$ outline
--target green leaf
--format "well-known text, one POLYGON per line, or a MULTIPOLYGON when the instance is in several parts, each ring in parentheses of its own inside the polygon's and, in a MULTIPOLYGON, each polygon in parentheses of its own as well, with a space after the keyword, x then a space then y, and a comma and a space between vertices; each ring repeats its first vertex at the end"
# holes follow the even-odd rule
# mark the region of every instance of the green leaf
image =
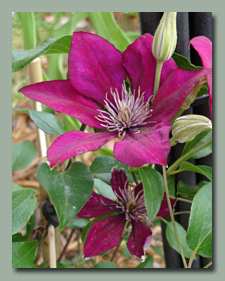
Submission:
POLYGON ((149 220, 152 221, 155 217, 159 211, 162 200, 164 193, 164 183, 161 174, 157 171, 156 170, 149 167, 145 167, 139 169, 143 185, 145 199, 145 203, 149 220))
POLYGON ((88 167, 84 163, 80 162, 76 162, 71 165, 70 169, 66 171, 61 173, 54 170, 50 170, 49 166, 45 163, 42 163, 39 167, 37 173, 37 178, 40 183, 47 191, 56 211, 60 225, 59 230, 61 232, 68 223, 70 219, 75 217, 80 210, 90 198, 93 190, 93 177, 88 167))
POLYGON ((65 131, 62 126, 61 122, 58 120, 56 116, 50 113, 43 112, 41 111, 29 110, 29 113, 31 118, 37 126, 38 127, 43 131, 48 134, 56 134, 60 135, 65 133, 65 131))
POLYGON ((23 187, 14 183, 12 183, 12 190, 24 189, 23 188, 23 187))
POLYGON ((77 227, 78 228, 82 228, 86 226, 90 221, 90 220, 82 218, 73 218, 71 219, 70 219, 67 226, 72 229, 77 227))
POLYGON ((172 57, 175 61, 178 67, 179 68, 181 69, 193 71, 193 70, 202 69, 203 67, 198 66, 194 66, 187 58, 179 54, 175 53, 172 56, 172 57))
POLYGON ((35 251, 38 241, 35 241, 31 242, 13 242, 12 245, 12 268, 34 268, 35 255, 35 251))
POLYGON ((102 181, 103 180, 98 179, 94 179, 94 186, 100 195, 104 196, 105 197, 110 199, 114 199, 116 196, 113 191, 111 186, 102 181))
POLYGON ((80 121, 73 117, 67 115, 63 115, 63 125, 66 132, 75 130, 79 130, 81 126, 81 125, 80 121))
POLYGON ((100 262, 93 267, 95 268, 118 268, 118 266, 112 262, 108 261, 104 261, 100 262))
MULTIPOLYGON (((197 148, 207 142, 211 140, 209 139, 212 139, 212 130, 207 130, 209 131, 205 131, 196 136, 192 141, 187 142, 182 153, 182 156, 197 148)), ((202 150, 192 155, 189 159, 198 159, 206 156, 212 153, 212 145, 209 145, 209 146, 202 150)))
POLYGON ((132 43, 130 39, 126 36, 122 29, 118 26, 115 20, 112 12, 91 12, 90 11, 89 16, 93 25, 96 34, 104 38, 111 43, 118 49, 122 52, 125 51, 128 46, 128 45, 132 43))
POLYGON ((28 50, 12 50, 12 72, 14 72, 18 71, 22 69, 26 66, 32 61, 36 58, 44 54, 66 54, 69 52, 71 43, 72 35, 67 35, 58 39, 50 38, 47 39, 38 46, 35 48, 28 50))
POLYGON ((187 233, 187 243, 192 250, 202 256, 208 258, 212 258, 212 183, 209 183, 200 189, 196 195, 193 200, 189 222, 189 225, 187 233))
POLYGON ((144 262, 142 262, 137 266, 135 267, 138 268, 153 268, 153 265, 154 259, 152 255, 151 255, 149 256, 148 256, 144 262))
POLYGON ((35 146, 30 142, 32 141, 25 141, 20 143, 12 145, 12 169, 13 173, 15 171, 22 170, 29 166, 32 162, 36 156, 36 151, 37 153, 35 146))
POLYGON ((181 181, 179 181, 177 185, 177 190, 178 194, 179 194, 184 197, 190 198, 192 199, 201 188, 202 187, 209 182, 205 181, 201 181, 198 185, 194 186, 191 186, 181 181))
POLYGON ((23 235, 19 232, 18 232, 12 235, 12 242, 26 242, 30 236, 30 234, 27 234, 23 235))
POLYGON ((150 245, 150 246, 155 252, 157 254, 162 258, 164 258, 163 255, 162 249, 159 247, 155 247, 157 246, 150 245))
POLYGON ((90 167, 90 169, 94 177, 98 178, 107 183, 110 183, 111 175, 111 171, 114 167, 118 170, 122 168, 126 169, 125 170, 129 181, 133 181, 132 175, 130 173, 129 166, 125 165, 118 161, 113 157, 109 156, 99 156, 95 157, 90 167))
POLYGON ((173 175, 171 175, 167 177, 167 181, 169 193, 169 195, 174 197, 176 196, 175 185, 175 176, 173 175))
MULTIPOLYGON (((186 240, 186 232, 184 228, 177 222, 175 222, 178 235, 183 253, 186 258, 190 258, 192 254, 193 251, 188 247, 186 240)), ((168 222, 166 230, 166 236, 169 243, 171 247, 180 253, 179 247, 177 241, 174 231, 173 225, 172 222, 168 222)))
POLYGON ((31 216, 34 210, 36 205, 37 199, 35 196, 36 192, 34 189, 26 188, 22 189, 20 189, 12 191, 12 234, 14 234, 20 230, 27 222, 31 216))
POLYGON ((33 49, 27 50, 12 50, 12 72, 14 72, 18 71, 22 69, 31 62, 31 61, 45 53, 49 48, 51 44, 56 40, 54 39, 49 39, 51 38, 47 39, 43 42, 37 47, 33 49))
POLYGON ((207 166, 203 165, 194 165, 188 162, 183 162, 185 163, 182 163, 179 169, 172 173, 174 174, 185 171, 192 171, 198 173, 199 173, 205 176, 211 181, 212 181, 212 167, 207 166))

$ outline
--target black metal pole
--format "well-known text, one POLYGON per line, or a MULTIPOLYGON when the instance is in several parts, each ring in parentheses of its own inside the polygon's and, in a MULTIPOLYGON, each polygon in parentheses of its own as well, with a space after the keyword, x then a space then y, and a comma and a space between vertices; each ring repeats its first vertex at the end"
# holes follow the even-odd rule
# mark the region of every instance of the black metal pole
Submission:
MULTIPOLYGON (((177 46, 175 52, 184 56, 191 60, 194 65, 201 65, 199 61, 199 57, 193 49, 189 50, 187 46, 191 38, 200 35, 207 36, 210 40, 212 36, 212 13, 199 13, 177 12, 177 33, 178 37, 177 46)), ((154 34, 163 13, 161 12, 144 12, 139 14, 141 34, 148 33, 154 34)), ((171 247, 167 241, 165 232, 166 228, 166 224, 162 222, 162 233, 164 246, 165 260, 167 268, 182 268, 183 266, 180 255, 171 247)), ((208 99, 206 98, 199 102, 195 102, 192 107, 185 111, 184 115, 193 113, 208 116, 209 114, 208 99)), ((187 184, 194 186, 201 178, 197 175, 191 172, 184 172, 176 175, 176 185, 180 179, 187 184)), ((168 160, 169 164, 173 162, 180 157, 184 146, 183 144, 178 144, 174 147, 172 147, 168 160)), ((189 215, 185 214, 174 217, 187 231, 188 226, 189 215)), ((198 268, 202 267, 210 261, 197 256, 192 265, 193 268, 198 268)), ((176 206, 176 211, 186 210, 190 210, 190 204, 179 201, 176 206)), ((208 159, 200 159, 195 161, 193 160, 189 161, 193 164, 203 163, 210 166, 210 155, 208 159)))

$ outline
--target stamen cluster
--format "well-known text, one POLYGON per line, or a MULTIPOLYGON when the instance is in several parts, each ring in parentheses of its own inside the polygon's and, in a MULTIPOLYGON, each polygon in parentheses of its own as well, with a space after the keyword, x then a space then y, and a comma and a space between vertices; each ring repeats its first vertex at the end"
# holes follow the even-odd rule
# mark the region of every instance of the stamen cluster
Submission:
POLYGON ((127 91, 125 83, 123 83, 122 90, 121 99, 116 88, 114 93, 111 88, 110 92, 113 98, 113 103, 108 99, 107 94, 104 101, 106 110, 99 110, 100 114, 95 118, 100 121, 102 126, 107 128, 108 131, 118 131, 118 136, 121 137, 124 131, 128 129, 132 130, 137 133, 141 132, 137 128, 143 126, 147 124, 146 119, 150 117, 152 111, 149 107, 150 98, 147 102, 144 99, 144 92, 141 94, 139 86, 137 97, 134 89, 134 94, 129 87, 129 91, 127 91))
POLYGON ((128 185, 127 181, 122 189, 119 187, 120 194, 116 194, 117 198, 119 199, 118 204, 118 208, 121 208, 121 213, 125 213, 126 219, 126 220, 131 219, 137 220, 144 219, 146 218, 147 214, 144 200, 144 196, 143 189, 141 189, 136 195, 135 193, 135 189, 128 185))

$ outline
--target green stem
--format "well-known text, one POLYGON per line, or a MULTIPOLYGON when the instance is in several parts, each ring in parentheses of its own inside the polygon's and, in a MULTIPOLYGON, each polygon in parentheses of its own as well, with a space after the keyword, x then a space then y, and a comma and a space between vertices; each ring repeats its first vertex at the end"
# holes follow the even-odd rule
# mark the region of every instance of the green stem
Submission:
POLYGON ((171 220, 171 221, 173 225, 175 236, 177 241, 181 256, 184 266, 184 268, 187 268, 187 265, 183 252, 180 242, 179 237, 177 231, 175 222, 172 208, 170 200, 169 192, 167 182, 166 170, 165 166, 162 166, 164 182, 165 190, 166 194, 167 202, 169 209, 171 220))
POLYGON ((167 222, 164 218, 160 217, 159 216, 160 220, 161 220, 166 224, 168 224, 168 220, 167 222))
POLYGON ((34 12, 18 12, 18 15, 21 21, 23 29, 23 35, 24 49, 32 49, 36 47, 36 25, 35 21, 34 12))
POLYGON ((188 268, 191 268, 194 258, 195 258, 196 252, 194 251, 191 256, 188 264, 188 268))
POLYGON ((193 155, 198 152, 212 144, 212 139, 207 142, 201 145, 187 153, 183 156, 181 156, 178 160, 174 162, 174 164, 169 167, 167 171, 167 176, 171 174, 172 174, 172 172, 176 170, 184 161, 188 159, 193 155))
POLYGON ((212 261, 210 262, 205 266, 202 268, 208 268, 211 264, 212 266, 212 261))
POLYGON ((190 211, 182 211, 178 212, 176 212, 172 215, 188 214, 190 214, 190 211))
POLYGON ((194 203, 190 200, 178 197, 176 199, 180 201, 187 202, 188 203, 192 203, 190 204, 194 203))
POLYGON ((153 102, 153 100, 154 100, 159 88, 160 79, 162 67, 163 65, 163 61, 157 61, 156 70, 155 76, 154 87, 154 91, 153 98, 151 102, 153 102))

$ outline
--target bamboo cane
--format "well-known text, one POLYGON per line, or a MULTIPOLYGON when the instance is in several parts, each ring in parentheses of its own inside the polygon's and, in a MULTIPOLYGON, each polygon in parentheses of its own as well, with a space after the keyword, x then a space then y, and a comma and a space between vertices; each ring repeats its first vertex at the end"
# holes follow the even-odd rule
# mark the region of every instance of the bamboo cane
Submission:
MULTIPOLYGON (((56 260, 57 258, 60 254, 61 249, 60 236, 58 233, 58 228, 56 228, 54 232, 54 237, 51 232, 48 238, 44 240, 43 247, 43 260, 44 262, 50 260, 50 266, 56 264, 56 260), (49 249, 55 253, 56 251, 56 254, 52 254, 52 252, 49 252, 49 249), (53 243, 52 239, 54 239, 53 243)), ((40 58, 37 58, 31 62, 28 66, 29 78, 31 84, 42 82, 43 78, 42 77, 42 73, 41 62, 40 58)), ((39 165, 45 158, 47 149, 50 145, 50 140, 49 135, 45 134, 43 131, 38 128, 37 129, 38 142, 39 150, 40 161, 39 165)), ((40 185, 39 187, 40 193, 40 206, 42 206, 42 203, 48 198, 48 194, 46 190, 40 185)), ((34 109, 38 111, 42 111, 42 107, 40 102, 34 102, 34 109)), ((41 209, 41 226, 46 226, 46 221, 43 215, 41 209)), ((53 225, 52 227, 51 225, 51 230, 53 226, 53 230, 54 229, 53 225)))

